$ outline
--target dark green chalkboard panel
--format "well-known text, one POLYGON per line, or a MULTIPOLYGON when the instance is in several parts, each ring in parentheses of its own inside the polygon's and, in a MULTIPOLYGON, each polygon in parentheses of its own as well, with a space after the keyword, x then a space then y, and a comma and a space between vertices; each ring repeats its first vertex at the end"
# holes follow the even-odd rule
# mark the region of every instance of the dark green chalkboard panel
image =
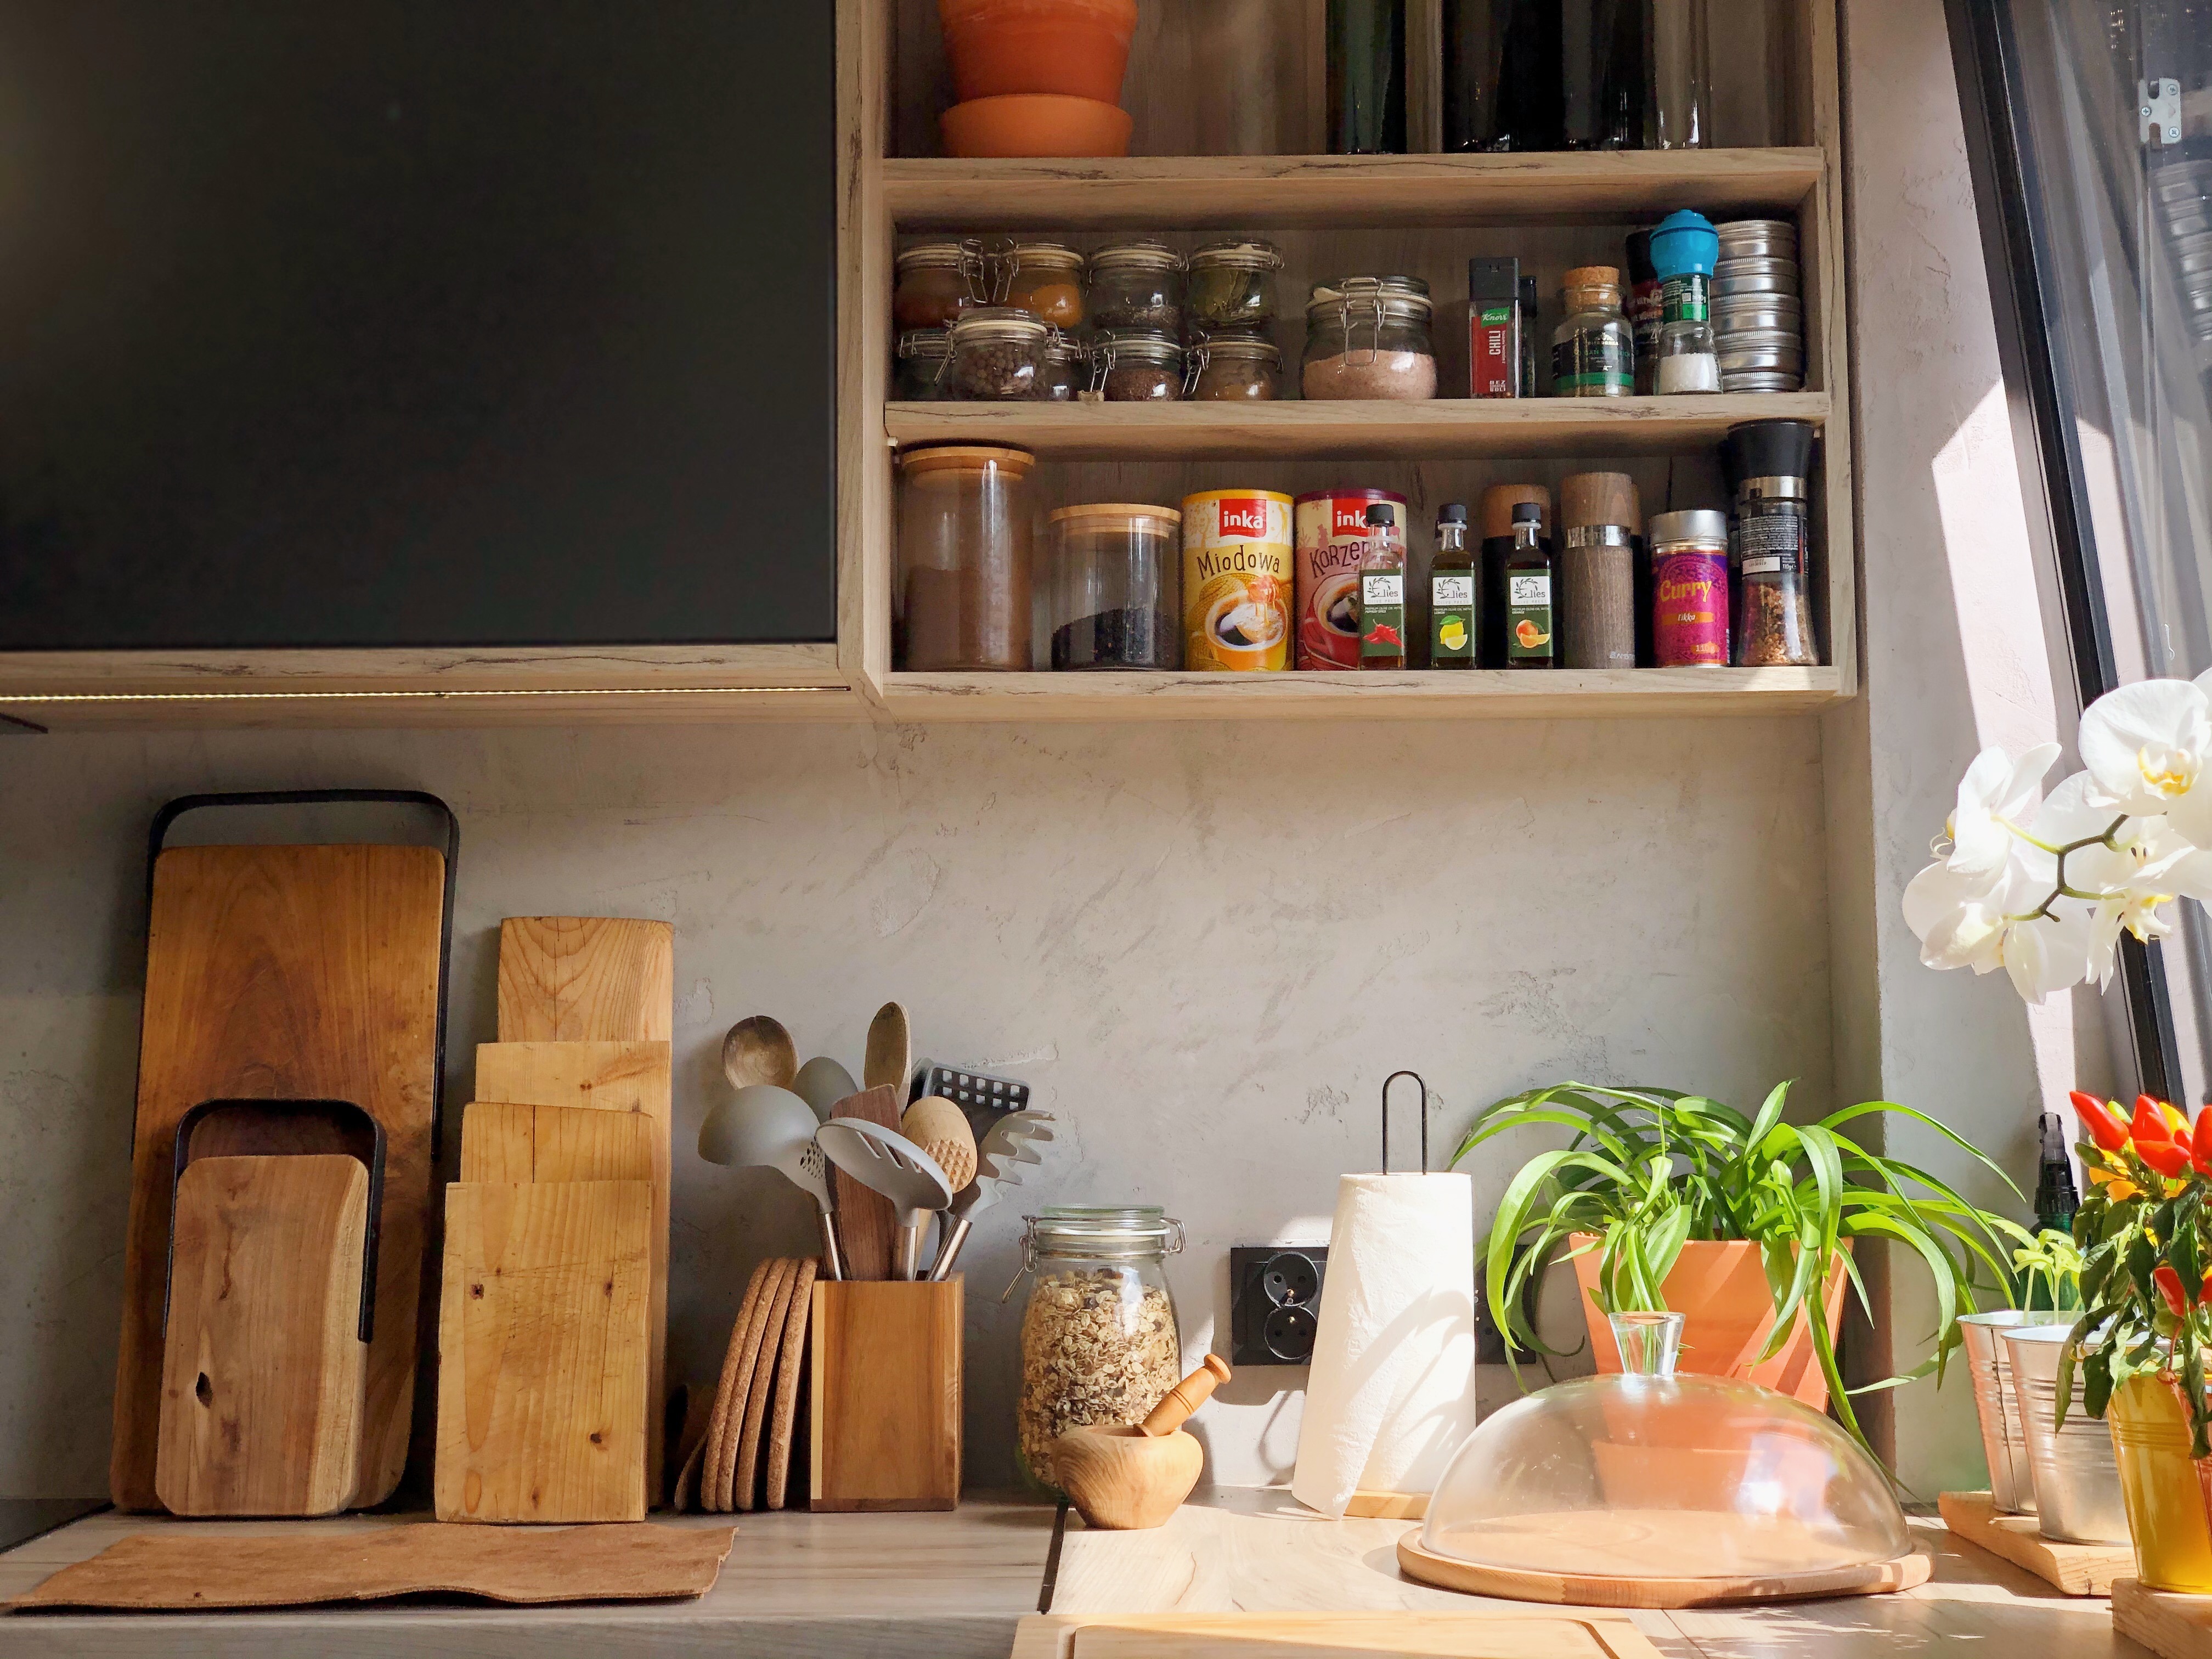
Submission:
POLYGON ((0 648, 823 641, 834 636, 834 6, 808 0, 0 0, 0 648))

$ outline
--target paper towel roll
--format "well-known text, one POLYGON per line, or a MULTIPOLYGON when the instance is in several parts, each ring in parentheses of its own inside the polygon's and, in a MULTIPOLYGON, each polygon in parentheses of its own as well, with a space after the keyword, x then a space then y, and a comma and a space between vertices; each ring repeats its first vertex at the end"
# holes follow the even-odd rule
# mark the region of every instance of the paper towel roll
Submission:
POLYGON ((1302 1503, 1333 1517, 1342 1516, 1355 1490, 1431 1492, 1448 1461, 1474 1425, 1474 1203, 1471 1177, 1455 1174, 1346 1175, 1340 1181, 1291 1492, 1302 1503))

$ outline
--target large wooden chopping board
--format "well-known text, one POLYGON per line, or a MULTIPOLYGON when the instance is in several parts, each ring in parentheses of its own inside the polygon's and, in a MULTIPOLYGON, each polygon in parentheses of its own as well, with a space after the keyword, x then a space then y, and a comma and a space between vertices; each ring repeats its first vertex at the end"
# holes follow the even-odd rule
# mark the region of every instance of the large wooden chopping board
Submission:
POLYGON ((669 1041, 672 1036, 672 925, 663 921, 609 917, 517 917, 502 921, 499 953, 497 1030, 503 1042, 669 1041))
MULTIPOLYGON (((158 1508, 155 1484, 163 1352, 161 1308, 167 1267, 176 1126, 189 1109, 210 1098, 344 1100, 365 1109, 385 1129, 386 1159, 379 1220, 379 1267, 355 1503, 368 1506, 390 1496, 404 1471, 416 1364, 422 1253, 430 1206, 444 860, 437 851, 416 846, 195 846, 161 852, 155 864, 111 1469, 112 1497, 126 1510, 158 1508)), ((272 1115, 249 1146, 225 1145, 225 1152, 335 1152, 328 1125, 272 1115)))

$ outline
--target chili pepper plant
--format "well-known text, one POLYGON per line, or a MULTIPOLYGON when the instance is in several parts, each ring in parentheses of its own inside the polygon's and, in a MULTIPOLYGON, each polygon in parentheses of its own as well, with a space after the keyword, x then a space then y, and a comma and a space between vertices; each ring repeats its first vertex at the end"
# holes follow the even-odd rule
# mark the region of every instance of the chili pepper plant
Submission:
POLYGON ((2074 1221, 2074 1238, 2082 1252, 2081 1285, 2083 1307, 2062 1356, 2057 1389, 2058 1422, 2063 1425, 2076 1367, 2081 1375, 2083 1408, 2101 1419, 2116 1389, 2135 1375, 2157 1376, 2177 1384, 2191 1424, 2193 1457, 2212 1456, 2212 1409, 2205 1400, 2204 1349, 2212 1334, 2212 1218, 2206 1215, 2207 1193, 2212 1193, 2212 1107, 2201 1113, 2193 1125, 2173 1106, 2139 1096, 2131 1114, 2079 1091, 2070 1097, 2085 1133, 2077 1146, 2090 1188, 2074 1221))

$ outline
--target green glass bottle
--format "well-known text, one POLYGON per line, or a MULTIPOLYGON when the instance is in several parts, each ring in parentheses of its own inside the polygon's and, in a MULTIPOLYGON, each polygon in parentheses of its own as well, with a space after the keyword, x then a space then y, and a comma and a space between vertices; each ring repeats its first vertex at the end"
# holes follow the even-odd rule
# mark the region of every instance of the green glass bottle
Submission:
POLYGON ((1407 148, 1405 0, 1328 0, 1326 13, 1326 59, 1329 154, 1403 154, 1407 148))

